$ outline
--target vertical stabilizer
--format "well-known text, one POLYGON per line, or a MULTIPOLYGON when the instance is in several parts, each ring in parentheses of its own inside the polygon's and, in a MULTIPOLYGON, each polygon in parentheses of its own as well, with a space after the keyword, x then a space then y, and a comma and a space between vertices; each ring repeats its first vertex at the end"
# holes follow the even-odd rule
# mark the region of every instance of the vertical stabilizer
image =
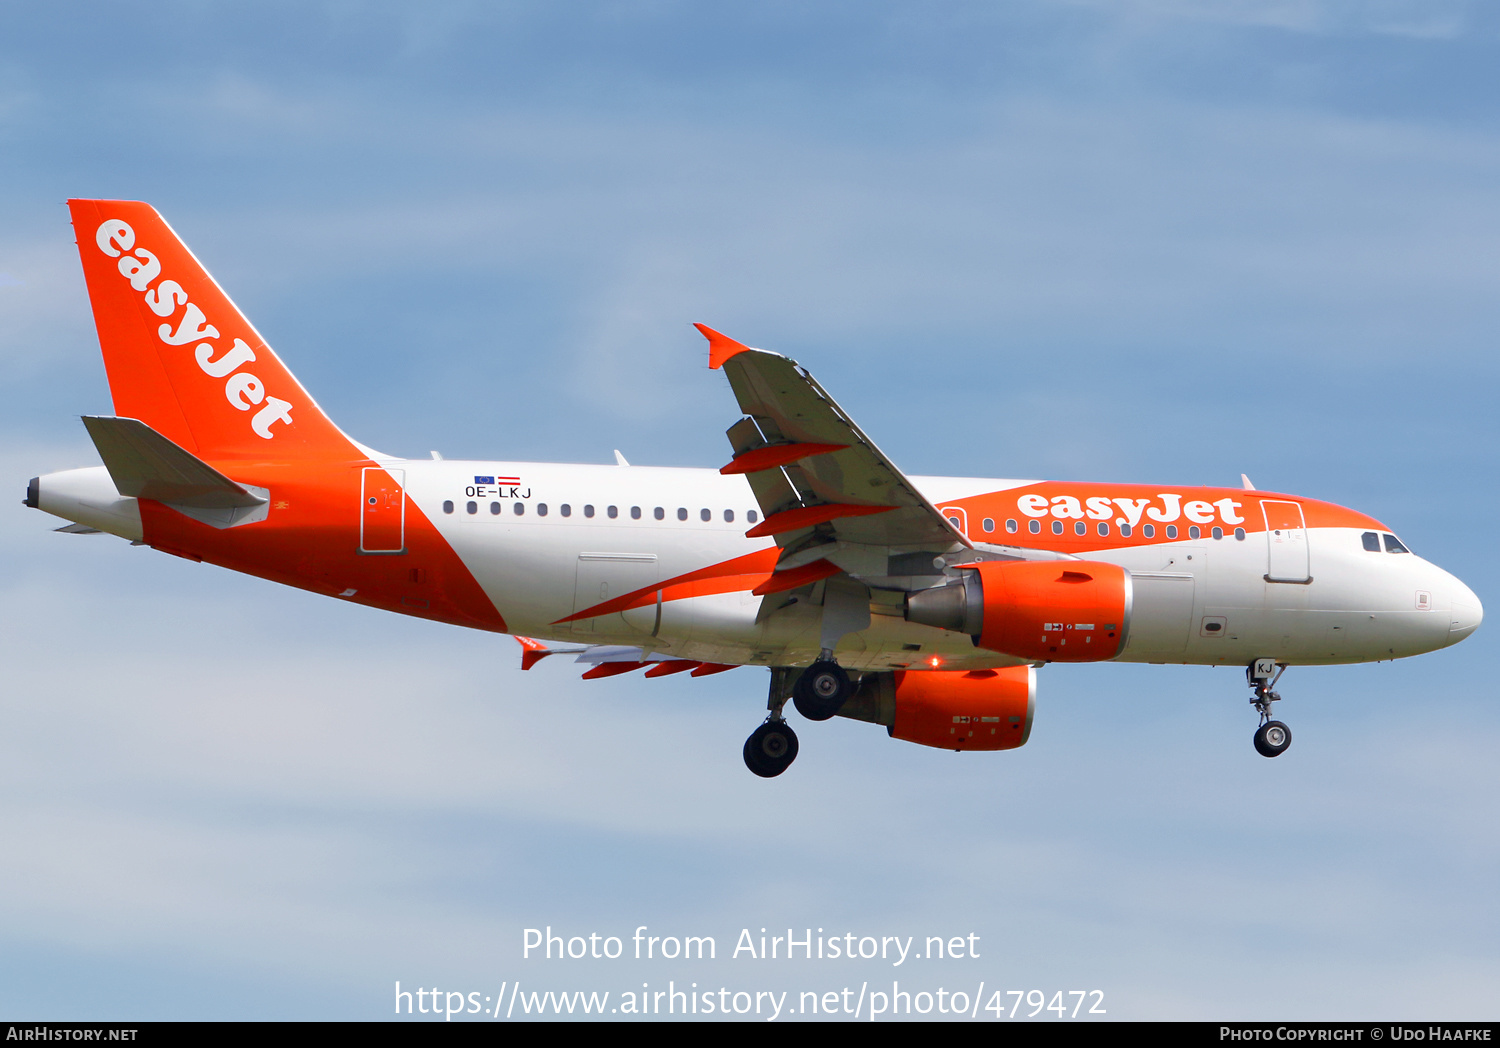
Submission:
POLYGON ((154 208, 138 201, 70 200, 69 205, 117 416, 135 419, 203 459, 251 458, 276 461, 363 458, 363 454, 337 429, 154 208))

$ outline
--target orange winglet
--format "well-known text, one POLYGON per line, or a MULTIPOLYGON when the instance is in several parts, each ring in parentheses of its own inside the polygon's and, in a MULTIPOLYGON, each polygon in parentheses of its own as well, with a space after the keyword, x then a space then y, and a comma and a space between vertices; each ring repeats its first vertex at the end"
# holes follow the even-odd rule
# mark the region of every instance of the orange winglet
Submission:
POLYGON ((776 572, 768 579, 751 590, 752 594, 763 595, 780 592, 818 581, 839 573, 843 569, 824 558, 810 563, 790 570, 776 572))
POLYGON ((709 364, 711 369, 719 369, 723 363, 739 353, 746 351, 750 348, 702 324, 696 323, 694 325, 708 340, 710 344, 709 364))
POLYGON ((541 643, 531 638, 517 635, 515 638, 523 648, 522 659, 522 671, 530 670, 538 661, 553 653, 541 643))
POLYGON ((607 662, 598 665, 583 674, 581 679, 587 680, 598 679, 634 671, 650 664, 642 662, 607 662))
POLYGON ((665 676, 693 669, 701 664, 694 660, 667 660, 657 663, 644 674, 645 677, 652 678, 665 676))
POLYGON ((692 671, 691 676, 698 677, 724 672, 731 669, 740 668, 736 665, 728 664, 700 663, 697 668, 692 671))
POLYGON ((765 446, 748 450, 734 457, 731 462, 720 468, 719 472, 724 475, 744 474, 779 467, 804 458, 845 449, 849 445, 809 443, 792 443, 765 446))
POLYGON ((792 509, 771 515, 745 533, 748 538, 771 536, 837 519, 883 513, 898 508, 891 506, 875 506, 830 503, 792 509))

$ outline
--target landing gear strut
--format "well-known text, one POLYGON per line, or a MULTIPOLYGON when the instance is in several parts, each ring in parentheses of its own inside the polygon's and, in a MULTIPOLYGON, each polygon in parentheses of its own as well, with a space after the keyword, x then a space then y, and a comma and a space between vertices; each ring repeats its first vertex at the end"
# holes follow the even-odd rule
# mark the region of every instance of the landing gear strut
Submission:
POLYGON ((787 697, 787 675, 792 671, 782 668, 772 669, 772 676, 768 701, 769 714, 764 723, 751 734, 744 744, 743 757, 746 765, 752 773, 764 778, 776 777, 785 771, 798 755, 798 740, 796 734, 786 722, 782 711, 787 697))
POLYGON ((769 778, 782 774, 796 758, 798 751, 797 735, 786 722, 783 710, 789 697, 801 715, 811 721, 823 721, 831 718, 842 708, 853 692, 853 685, 848 674, 834 661, 831 651, 824 649, 817 660, 800 672, 790 667, 773 667, 768 704, 769 714, 764 723, 746 740, 742 754, 749 770, 758 776, 769 778))
POLYGON ((1271 718, 1271 704, 1281 698, 1273 689, 1282 674, 1287 669, 1286 665, 1276 663, 1274 659, 1256 659, 1247 669, 1247 681, 1255 692, 1249 701, 1260 713, 1261 723, 1253 738, 1254 746, 1258 753, 1268 758, 1278 756, 1288 748, 1291 742, 1291 732, 1287 725, 1271 718))

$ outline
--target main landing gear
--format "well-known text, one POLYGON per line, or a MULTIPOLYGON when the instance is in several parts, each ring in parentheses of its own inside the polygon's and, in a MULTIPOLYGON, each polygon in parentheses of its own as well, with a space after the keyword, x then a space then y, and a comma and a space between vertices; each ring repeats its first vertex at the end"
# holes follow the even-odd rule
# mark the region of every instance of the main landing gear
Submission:
POLYGON ((1281 698, 1273 689, 1286 667, 1272 659, 1257 659, 1247 667, 1247 680, 1254 693, 1249 701, 1259 711, 1261 723, 1253 738, 1254 746, 1258 753, 1268 758, 1278 756, 1291 745, 1291 732, 1287 725, 1271 718, 1271 704, 1281 698))
POLYGON ((793 688, 793 702, 798 712, 810 721, 824 721, 834 717, 852 692, 852 685, 846 672, 831 657, 826 657, 821 657, 802 672, 793 688))
POLYGON ((771 778, 779 775, 787 769, 796 758, 798 751, 798 740, 796 734, 779 714, 774 715, 752 733, 744 744, 743 755, 746 764, 750 771, 763 778, 771 778))
POLYGON ((795 669, 779 667, 772 670, 768 706, 770 713, 766 720, 745 742, 743 756, 749 771, 767 779, 780 775, 791 765, 798 753, 798 737, 787 723, 782 712, 789 696, 801 715, 812 722, 830 719, 841 709, 854 689, 849 676, 834 660, 830 651, 824 651, 814 663, 792 679, 795 669))

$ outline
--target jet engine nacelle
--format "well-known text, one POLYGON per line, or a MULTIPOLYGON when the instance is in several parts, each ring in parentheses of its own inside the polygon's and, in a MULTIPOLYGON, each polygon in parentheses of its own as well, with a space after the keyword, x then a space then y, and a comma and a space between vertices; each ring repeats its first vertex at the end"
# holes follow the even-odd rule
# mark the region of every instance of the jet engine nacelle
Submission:
POLYGON ((838 715, 886 725, 889 734, 895 738, 937 748, 957 750, 999 750, 1019 747, 1029 739, 1034 709, 1035 669, 1029 665, 990 670, 964 671, 901 671, 866 674, 838 715))
POLYGON ((970 634, 978 647, 1034 661, 1083 662, 1111 659, 1123 648, 1131 615, 1132 589, 1129 571, 1117 565, 1090 561, 989 561, 965 566, 965 575, 945 585, 907 595, 906 617, 909 621, 970 634))

